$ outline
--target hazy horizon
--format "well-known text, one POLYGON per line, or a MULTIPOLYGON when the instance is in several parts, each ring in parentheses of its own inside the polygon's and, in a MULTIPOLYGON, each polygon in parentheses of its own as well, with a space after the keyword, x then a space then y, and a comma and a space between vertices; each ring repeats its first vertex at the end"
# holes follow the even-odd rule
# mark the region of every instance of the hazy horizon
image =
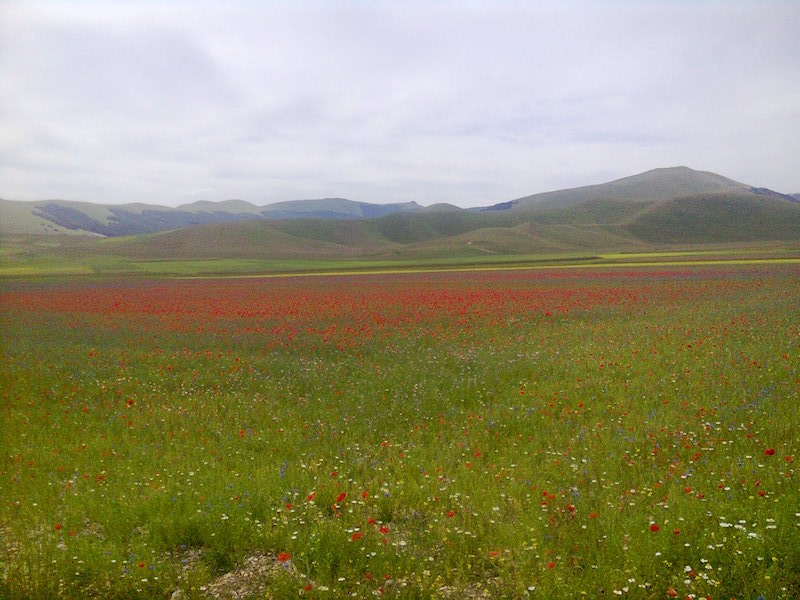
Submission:
POLYGON ((368 203, 414 202, 426 206, 444 201, 462 207, 485 206, 533 194, 606 182, 657 168, 684 165, 783 193, 800 193, 796 153, 800 130, 800 53, 796 52, 800 4, 786 1, 680 2, 495 2, 389 4, 360 2, 171 2, 5 1, 0 10, 0 197, 10 200, 62 199, 106 204, 141 203, 174 206, 193 202, 240 199, 259 206, 289 200, 337 197, 368 203))

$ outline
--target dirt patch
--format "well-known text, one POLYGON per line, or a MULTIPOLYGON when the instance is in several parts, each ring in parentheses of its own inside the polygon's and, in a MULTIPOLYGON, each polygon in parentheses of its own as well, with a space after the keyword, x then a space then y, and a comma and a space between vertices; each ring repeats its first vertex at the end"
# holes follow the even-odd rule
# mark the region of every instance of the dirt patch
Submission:
POLYGON ((267 588, 269 580, 278 574, 288 572, 299 577, 295 568, 289 560, 281 562, 275 556, 262 553, 257 553, 247 557, 242 564, 235 570, 222 575, 209 584, 201 588, 205 595, 215 600, 242 600, 262 595, 267 588))

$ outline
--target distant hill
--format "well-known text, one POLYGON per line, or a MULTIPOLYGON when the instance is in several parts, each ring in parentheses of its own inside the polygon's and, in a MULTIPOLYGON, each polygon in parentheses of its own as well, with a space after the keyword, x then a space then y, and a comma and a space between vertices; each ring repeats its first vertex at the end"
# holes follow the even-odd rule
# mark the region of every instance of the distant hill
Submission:
POLYGON ((415 202, 387 204, 374 204, 362 202, 357 202, 340 198, 327 198, 316 200, 301 200, 275 203, 264 207, 260 212, 262 216, 274 219, 318 218, 338 220, 359 219, 369 219, 396 213, 403 213, 414 212, 423 208, 415 202))
POLYGON ((483 209, 465 210, 445 203, 422 207, 415 203, 378 205, 335 198, 284 202, 262 207, 238 200, 217 203, 198 202, 173 208, 135 204, 117 206, 59 201, 36 203, 0 201, 0 233, 89 233, 98 238, 80 243, 81 251, 89 255, 144 260, 246 258, 258 259, 329 258, 432 258, 596 251, 633 251, 674 246, 752 242, 800 242, 800 202, 798 198, 741 183, 715 174, 678 167, 658 169, 603 184, 533 195, 483 209))
POLYGON ((752 190, 750 186, 713 173, 700 171, 682 167, 661 168, 606 183, 531 195, 498 205, 492 209, 527 210, 533 208, 564 208, 592 200, 626 200, 647 202, 668 200, 674 198, 713 193, 735 193, 752 190))
POLYGON ((0 200, 0 233, 15 234, 81 233, 113 237, 151 233, 207 224, 262 219, 283 219, 316 218, 339 220, 374 218, 397 212, 414 212, 423 208, 414 202, 387 204, 374 204, 337 198, 289 201, 260 207, 238 199, 216 202, 201 201, 172 208, 163 206, 139 204, 107 205, 59 200, 28 202, 0 200))
POLYGON ((649 202, 593 200, 567 208, 476 213, 467 211, 397 213, 374 219, 335 221, 322 219, 264 220, 209 225, 129 238, 98 240, 94 246, 98 253, 139 259, 232 258, 272 259, 301 258, 433 258, 588 251, 635 251, 683 245, 776 241, 800 242, 800 203, 741 192, 735 194, 709 194, 649 202))
POLYGON ((651 209, 639 212, 624 228, 645 242, 664 244, 697 243, 721 243, 774 240, 789 240, 800 241, 800 204, 770 195, 756 195, 746 192, 727 194, 706 194, 669 200, 655 205, 651 209))

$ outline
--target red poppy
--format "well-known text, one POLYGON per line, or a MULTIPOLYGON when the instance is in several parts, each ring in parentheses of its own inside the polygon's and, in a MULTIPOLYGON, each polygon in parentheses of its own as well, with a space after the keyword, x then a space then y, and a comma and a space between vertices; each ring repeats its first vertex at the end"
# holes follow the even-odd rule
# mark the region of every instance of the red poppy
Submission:
POLYGON ((653 522, 650 526, 650 530, 651 532, 655 532, 659 531, 660 528, 658 524, 654 523, 653 522))
POLYGON ((346 492, 343 492, 339 494, 336 499, 336 503, 341 503, 347 496, 346 492))
POLYGON ((362 499, 367 499, 369 496, 369 492, 365 490, 361 492, 361 495, 362 499))
POLYGON ((306 499, 309 503, 310 502, 314 500, 316 496, 316 492, 312 492, 308 494, 306 499))
POLYGON ((553 569, 556 565, 556 563, 551 561, 551 562, 548 563, 547 566, 548 569, 553 569))
POLYGON ((356 541, 360 539, 364 536, 364 533, 360 531, 356 531, 351 535, 351 539, 352 541, 356 541))
POLYGON ((55 526, 55 530, 57 530, 57 531, 62 529, 62 525, 61 523, 57 523, 55 526))
POLYGON ((455 512, 451 510, 452 511, 447 512, 446 516, 449 518, 453 518, 455 516, 455 512))
POLYGON ((379 528, 380 533, 385 534, 387 534, 389 531, 389 527, 385 525, 379 528))
POLYGON ((775 454, 775 449, 773 448, 769 448, 764 450, 764 455, 767 456, 771 456, 775 454))
POLYGON ((489 553, 490 558, 498 558, 500 555, 500 551, 496 550, 491 550, 489 553))

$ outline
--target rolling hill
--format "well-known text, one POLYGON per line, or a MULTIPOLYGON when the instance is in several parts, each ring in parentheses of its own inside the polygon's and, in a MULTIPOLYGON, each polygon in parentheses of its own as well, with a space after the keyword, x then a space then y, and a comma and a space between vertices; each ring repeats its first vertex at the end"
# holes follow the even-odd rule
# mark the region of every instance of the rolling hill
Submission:
MULTIPOLYGON (((609 251, 637 251, 712 244, 780 242, 800 243, 800 203, 794 197, 740 183, 716 174, 678 167, 655 170, 603 184, 533 195, 479 210, 467 210, 444 204, 422 207, 414 203, 375 205, 338 199, 296 201, 261 207, 240 201, 194 203, 172 209, 142 205, 109 206, 62 202, 37 205, 38 212, 25 212, 22 203, 2 201, 2 230, 11 231, 16 225, 45 227, 47 234, 83 231, 95 236, 70 245, 69 256, 109 257, 124 261, 251 259, 263 260, 306 259, 360 259, 371 260, 452 258, 609 251), (121 231, 149 231, 146 235, 120 236, 121 231)), ((14 252, 41 255, 58 251, 59 243, 42 244, 40 236, 36 249, 21 239, 14 252)))
POLYGON ((754 192, 758 189, 770 192, 764 188, 755 188, 713 173, 695 170, 682 166, 676 167, 655 169, 636 175, 601 184, 536 194, 520 198, 491 208, 495 210, 525 210, 533 208, 563 208, 583 203, 592 200, 627 200, 639 202, 661 201, 703 194, 738 193, 754 192))
POLYGON ((264 206, 259 206, 240 200, 217 202, 200 201, 172 208, 163 206, 140 204, 107 205, 59 200, 36 202, 20 202, 0 199, 0 234, 37 234, 68 233, 91 234, 113 237, 151 233, 207 224, 254 220, 267 218, 276 220, 314 218, 341 220, 373 218, 397 212, 414 212, 423 208, 415 203, 374 204, 337 198, 288 201, 264 206))

